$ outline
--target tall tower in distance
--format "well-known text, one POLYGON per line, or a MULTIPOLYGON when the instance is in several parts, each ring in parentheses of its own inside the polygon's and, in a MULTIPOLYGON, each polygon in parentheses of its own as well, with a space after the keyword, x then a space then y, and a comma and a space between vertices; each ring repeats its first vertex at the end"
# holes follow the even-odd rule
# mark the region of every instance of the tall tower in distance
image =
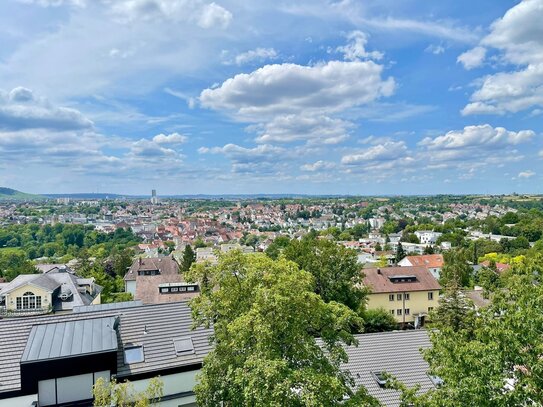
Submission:
POLYGON ((151 204, 156 205, 154 204, 158 204, 158 199, 156 194, 156 190, 154 189, 152 189, 151 204))

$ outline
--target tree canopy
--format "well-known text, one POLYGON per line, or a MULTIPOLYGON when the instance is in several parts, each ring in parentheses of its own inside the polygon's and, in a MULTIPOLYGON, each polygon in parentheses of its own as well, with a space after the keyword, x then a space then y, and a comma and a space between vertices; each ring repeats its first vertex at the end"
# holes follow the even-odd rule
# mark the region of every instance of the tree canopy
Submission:
POLYGON ((325 302, 335 301, 343 304, 356 311, 360 308, 367 294, 366 290, 360 286, 363 276, 361 272, 361 267, 357 262, 356 252, 327 239, 318 239, 310 237, 306 237, 301 240, 292 240, 283 252, 286 259, 294 261, 302 269, 312 274, 315 282, 315 292, 320 295, 325 302))
POLYGON ((340 363, 346 361, 346 354, 341 344, 355 343, 351 330, 363 323, 357 314, 344 305, 333 301, 326 302, 315 292, 315 279, 309 272, 299 269, 297 264, 284 258, 274 260, 261 254, 243 255, 238 250, 220 256, 218 265, 196 264, 191 268, 188 278, 201 284, 201 295, 191 301, 195 324, 214 326, 213 349, 206 357, 195 390, 198 404, 202 406, 323 406, 341 405, 345 395, 350 397, 349 403, 361 403, 371 400, 362 388, 356 395, 351 389, 352 378, 340 370, 340 363))

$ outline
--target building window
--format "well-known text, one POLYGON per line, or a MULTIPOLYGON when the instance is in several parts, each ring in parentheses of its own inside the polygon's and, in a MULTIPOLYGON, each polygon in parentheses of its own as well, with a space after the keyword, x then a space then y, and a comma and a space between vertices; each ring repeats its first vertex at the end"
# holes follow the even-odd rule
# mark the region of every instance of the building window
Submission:
POLYGON ((397 309, 397 315, 400 316, 402 315, 402 309, 397 309))
POLYGON ((433 300, 433 294, 435 293, 431 292, 428 292, 428 300, 433 300))
POLYGON ((402 294, 400 293, 401 294, 397 294, 397 300, 400 301, 402 300, 402 294))
POLYGON ((410 300, 410 294, 408 293, 404 293, 404 300, 410 300))
POLYGON ((384 372, 372 372, 373 375, 378 385, 382 388, 383 388, 386 386, 387 382, 387 378, 384 372))
POLYGON ((390 311, 393 316, 395 313, 395 312, 396 311, 392 310, 390 311))
POLYGON ((171 287, 171 292, 178 292, 179 290, 179 288, 177 287, 171 287))
POLYGON ((125 363, 127 364, 143 362, 144 360, 144 353, 143 346, 133 346, 129 347, 124 348, 124 355, 125 363))
POLYGON ((166 287, 162 287, 164 288, 160 288, 160 292, 163 293, 168 293, 169 291, 170 290, 166 287))
POLYGON ((32 292, 25 292, 22 297, 16 297, 16 306, 18 310, 22 310, 41 309, 41 296, 37 296, 32 292))
POLYGON ((405 315, 410 315, 410 309, 408 308, 406 308, 404 312, 405 315))
POLYGON ((176 355, 180 355, 190 353, 194 353, 194 348, 192 340, 192 338, 188 337, 183 337, 185 338, 181 338, 175 339, 173 340, 176 353, 176 355))
POLYGON ((432 312, 433 311, 433 307, 428 307, 428 313, 432 312))
POLYGON ((187 286, 187 291, 195 291, 195 287, 193 286, 189 286, 188 288, 187 286))
POLYGON ((390 294, 389 297, 389 301, 394 301, 394 294, 390 294))

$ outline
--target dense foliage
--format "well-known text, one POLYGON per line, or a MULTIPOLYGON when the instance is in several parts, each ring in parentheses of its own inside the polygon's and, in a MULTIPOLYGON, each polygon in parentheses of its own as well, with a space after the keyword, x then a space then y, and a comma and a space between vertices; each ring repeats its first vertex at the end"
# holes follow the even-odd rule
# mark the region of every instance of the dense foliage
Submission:
POLYGON ((542 340, 543 324, 543 256, 537 256, 514 266, 503 278, 505 288, 496 290, 493 294, 490 306, 475 313, 464 314, 455 324, 445 323, 439 324, 437 329, 431 332, 432 347, 426 355, 433 373, 445 381, 442 387, 430 392, 414 404, 424 406, 457 406, 462 405, 491 406, 512 406, 541 405, 543 401, 543 344, 542 340))
POLYGON ((203 368, 195 388, 198 404, 202 406, 307 406, 362 405, 369 399, 363 389, 356 395, 351 390, 352 379, 338 367, 347 359, 341 343, 352 344, 354 339, 350 332, 354 326, 360 325, 361 319, 347 307, 336 302, 325 302, 315 291, 315 280, 309 272, 299 269, 297 264, 284 258, 275 260, 263 255, 245 255, 234 251, 220 257, 218 265, 195 264, 189 274, 189 278, 200 283, 202 291, 200 296, 192 301, 193 317, 198 325, 214 325, 213 349, 204 360, 203 368), (342 401, 347 394, 352 399, 346 404, 342 401), (319 337, 323 340, 320 346, 315 337, 319 337))
POLYGON ((361 267, 357 262, 357 255, 355 251, 327 239, 316 238, 314 234, 309 234, 300 240, 284 238, 277 238, 273 245, 268 248, 267 255, 273 258, 278 258, 281 253, 287 259, 293 261, 302 269, 312 274, 315 281, 315 291, 326 302, 335 301, 346 305, 353 310, 358 311, 365 299, 367 292, 361 286, 363 276, 360 271, 361 267))

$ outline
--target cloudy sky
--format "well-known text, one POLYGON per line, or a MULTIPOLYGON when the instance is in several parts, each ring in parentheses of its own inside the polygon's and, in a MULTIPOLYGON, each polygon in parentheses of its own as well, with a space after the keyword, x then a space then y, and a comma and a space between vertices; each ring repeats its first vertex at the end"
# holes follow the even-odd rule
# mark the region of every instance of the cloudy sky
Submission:
POLYGON ((409 194, 543 192, 543 0, 442 0, 438 1, 278 0, 1 0, 0 9, 0 185, 36 193, 99 192, 143 194, 156 187, 159 194, 290 193, 329 194, 409 194))

